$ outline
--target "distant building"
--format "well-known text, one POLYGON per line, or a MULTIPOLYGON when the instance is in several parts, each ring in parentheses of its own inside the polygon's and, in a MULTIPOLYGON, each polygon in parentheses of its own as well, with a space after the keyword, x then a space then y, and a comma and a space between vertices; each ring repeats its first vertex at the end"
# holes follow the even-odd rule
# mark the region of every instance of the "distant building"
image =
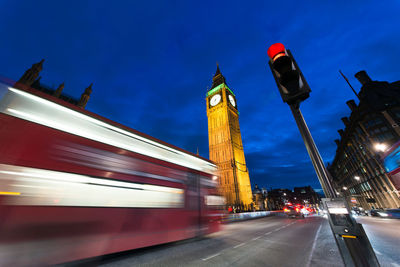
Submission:
POLYGON ((381 153, 377 149, 389 147, 400 140, 400 81, 391 83, 386 82, 372 81, 365 71, 360 71, 354 76, 359 80, 362 85, 361 89, 358 95, 359 101, 358 106, 353 99, 347 102, 351 110, 351 116, 342 118, 342 120, 345 126, 345 130, 338 130, 341 140, 335 140, 337 147, 335 158, 328 168, 333 178, 334 184, 338 193, 346 198, 350 205, 355 206, 360 206, 365 209, 378 208, 396 208, 400 206, 399 194, 395 189, 391 180, 384 168, 380 157, 381 153))
POLYGON ((261 210, 266 210, 267 208, 267 198, 268 194, 266 189, 264 188, 259 188, 257 183, 252 191, 253 194, 254 210, 258 211, 261 210))
POLYGON ((291 201, 293 193, 291 190, 287 189, 271 189, 268 193, 267 205, 267 209, 270 210, 282 210, 285 205, 291 201))
POLYGON ((321 199, 320 197, 314 190, 311 186, 307 186, 303 187, 295 187, 293 191, 292 198, 293 196, 292 202, 305 205, 309 204, 310 205, 318 205, 321 199))
POLYGON ((15 83, 14 87, 26 89, 27 88, 31 88, 53 96, 71 104, 78 106, 82 108, 85 108, 88 101, 92 92, 92 84, 89 85, 82 94, 80 99, 77 99, 62 92, 64 88, 64 82, 60 84, 57 88, 51 88, 40 83, 41 78, 39 75, 43 68, 44 58, 41 61, 32 65, 32 67, 25 71, 21 78, 15 83))

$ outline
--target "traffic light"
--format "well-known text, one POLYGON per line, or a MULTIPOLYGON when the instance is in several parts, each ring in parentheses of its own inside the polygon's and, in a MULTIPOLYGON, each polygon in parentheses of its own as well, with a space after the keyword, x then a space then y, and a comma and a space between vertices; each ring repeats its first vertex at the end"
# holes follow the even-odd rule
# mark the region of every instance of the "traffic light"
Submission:
POLYGON ((283 44, 277 43, 270 46, 267 53, 270 59, 269 64, 270 67, 277 84, 279 90, 282 97, 283 101, 289 104, 297 104, 303 101, 309 97, 310 89, 304 77, 292 55, 289 50, 286 50, 283 44))

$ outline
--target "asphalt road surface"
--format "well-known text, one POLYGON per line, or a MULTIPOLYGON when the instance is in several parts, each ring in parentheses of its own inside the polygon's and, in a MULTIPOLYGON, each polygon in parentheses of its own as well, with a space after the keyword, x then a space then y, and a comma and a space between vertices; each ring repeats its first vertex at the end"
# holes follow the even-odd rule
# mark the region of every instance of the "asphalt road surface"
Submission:
MULTIPOLYGON (((88 260, 80 263, 88 264, 92 266, 105 266, 109 267, 120 266, 244 266, 344 266, 328 224, 326 218, 314 216, 303 219, 292 219, 284 217, 268 217, 224 225, 223 230, 199 239, 193 239, 115 254, 88 260)), ((400 240, 400 220, 361 217, 357 220, 363 224, 382 266, 389 266, 400 267, 400 262, 399 244, 400 240)))
POLYGON ((362 224, 367 235, 374 249, 379 262, 380 262, 381 266, 391 266, 400 267, 400 219, 388 219, 376 217, 357 217, 357 221, 362 224))

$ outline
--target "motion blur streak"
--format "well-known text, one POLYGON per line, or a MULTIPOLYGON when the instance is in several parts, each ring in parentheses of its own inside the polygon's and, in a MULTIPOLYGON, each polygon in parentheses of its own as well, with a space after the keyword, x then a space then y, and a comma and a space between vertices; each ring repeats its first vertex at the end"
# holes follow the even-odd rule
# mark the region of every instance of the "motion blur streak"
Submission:
POLYGON ((187 174, 185 172, 164 167, 159 165, 134 158, 107 151, 71 143, 65 143, 62 145, 55 145, 51 152, 56 159, 60 161, 73 163, 79 165, 104 170, 133 175, 155 179, 169 181, 179 183, 183 183, 186 179, 187 174), (154 174, 156 171, 168 174, 168 176, 154 174))
POLYGON ((183 207, 183 190, 179 189, 160 186, 131 183, 93 178, 87 176, 37 169, 0 164, 0 185, 11 190, 20 191, 20 197, 9 197, 4 203, 9 205, 76 206, 119 207, 176 208, 183 207))
POLYGON ((20 192, 0 192, 0 195, 20 195, 20 192))
POLYGON ((0 111, 7 114, 63 131, 107 144, 126 149, 133 152, 160 159, 197 170, 209 173, 213 173, 215 167, 210 163, 188 154, 127 131, 101 121, 47 100, 20 90, 9 87, 9 93, 5 95, 7 106, 0 106, 0 111))
POLYGON ((225 201, 219 196, 215 177, 218 168, 212 162, 164 143, 95 114, 69 105, 63 106, 61 101, 29 88, 19 90, 0 84, 0 266, 44 266, 170 242, 191 238, 215 232, 220 230, 221 206, 225 201))

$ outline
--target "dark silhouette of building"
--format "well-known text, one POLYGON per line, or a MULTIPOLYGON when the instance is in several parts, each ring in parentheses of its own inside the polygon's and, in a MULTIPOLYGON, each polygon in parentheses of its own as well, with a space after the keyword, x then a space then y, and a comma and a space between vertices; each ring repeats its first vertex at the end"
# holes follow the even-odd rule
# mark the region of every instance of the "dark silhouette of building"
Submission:
POLYGON ((353 100, 346 102, 351 111, 351 116, 342 118, 345 128, 338 131, 340 135, 340 140, 335 140, 337 147, 336 154, 332 164, 327 164, 338 194, 345 197, 351 206, 360 206, 365 209, 378 208, 394 208, 400 206, 399 193, 395 190, 389 176, 385 171, 380 157, 381 153, 378 149, 384 150, 385 147, 389 147, 400 140, 400 81, 391 83, 376 81, 372 81, 365 71, 360 71, 355 76, 360 82, 362 86, 358 95, 359 105, 353 100))
POLYGON ((292 202, 298 204, 315 206, 319 205, 321 199, 320 197, 314 190, 311 186, 307 186, 303 187, 295 187, 293 191, 292 197, 292 202))
POLYGON ((80 107, 84 109, 88 101, 92 92, 92 83, 88 88, 87 87, 79 100, 62 92, 64 88, 64 82, 59 85, 56 89, 49 87, 45 85, 40 82, 41 78, 39 75, 43 68, 44 58, 41 61, 32 65, 32 67, 25 71, 21 78, 15 83, 14 87, 23 89, 30 88, 34 89, 53 96, 60 99, 64 101, 80 107))
POLYGON ((291 202, 293 192, 291 190, 287 189, 274 189, 270 188, 272 189, 268 192, 267 209, 270 210, 282 210, 285 205, 289 202, 291 202))

